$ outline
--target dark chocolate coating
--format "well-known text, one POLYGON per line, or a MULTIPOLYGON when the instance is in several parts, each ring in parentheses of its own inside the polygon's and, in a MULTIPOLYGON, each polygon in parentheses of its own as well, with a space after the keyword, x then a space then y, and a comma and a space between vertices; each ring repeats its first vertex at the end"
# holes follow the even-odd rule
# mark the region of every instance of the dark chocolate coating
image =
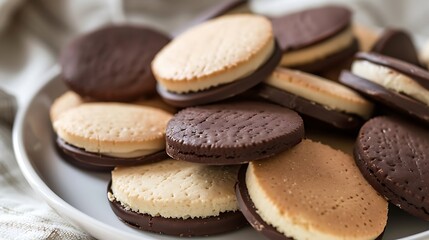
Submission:
MULTIPOLYGON (((242 213, 240 211, 219 213, 219 216, 216 216, 204 218, 189 218, 185 219, 173 218, 166 218, 159 216, 152 216, 148 214, 144 214, 125 209, 120 202, 115 200, 113 201, 109 201, 110 207, 120 220, 130 226, 142 230, 163 234, 183 237, 202 236, 209 236, 234 231, 240 229, 248 224, 242 213)), ((112 193, 110 187, 111 185, 111 181, 108 186, 108 192, 112 193)))
POLYGON ((429 190, 429 129, 421 127, 406 120, 395 117, 380 116, 372 119, 363 125, 359 133, 354 150, 354 157, 357 165, 366 179, 375 189, 392 203, 407 212, 424 220, 429 221, 429 199, 426 194, 429 190))
POLYGON ((157 85, 157 89, 160 96, 162 97, 164 101, 174 106, 181 107, 187 107, 211 103, 230 98, 244 92, 265 80, 274 70, 280 61, 282 53, 276 44, 273 54, 266 62, 250 75, 227 84, 222 85, 202 91, 182 94, 170 92, 158 84, 157 85))
POLYGON ((316 44, 334 36, 350 26, 351 18, 352 14, 350 10, 344 7, 338 6, 325 6, 323 7, 313 8, 293 13, 280 17, 272 19, 273 30, 282 51, 285 52, 304 48, 316 44))
POLYGON ((277 88, 270 86, 266 84, 262 84, 258 86, 258 95, 273 102, 296 111, 301 114, 303 114, 319 120, 340 129, 355 129, 359 127, 363 124, 363 119, 358 116, 353 114, 349 114, 329 109, 320 104, 314 102, 293 94, 277 88))
POLYGON ((61 54, 60 61, 62 69, 62 77, 67 85, 74 91, 83 97, 88 97, 103 101, 131 101, 143 97, 150 97, 156 93, 156 82, 151 70, 151 62, 157 52, 170 41, 169 37, 161 33, 146 27, 128 26, 108 26, 77 38, 68 45, 61 54))
POLYGON ((116 166, 130 166, 151 163, 164 160, 169 158, 164 150, 145 156, 129 158, 124 158, 109 156, 104 155, 95 153, 88 152, 81 148, 76 147, 67 143, 59 137, 56 137, 56 143, 57 149, 65 155, 65 160, 77 166, 88 170, 101 171, 108 171, 112 170, 116 166))
POLYGON ((429 72, 421 68, 409 63, 393 58, 379 54, 375 53, 360 52, 356 54, 355 58, 359 60, 365 60, 375 64, 387 67, 397 71, 413 79, 423 87, 429 90, 429 72))
POLYGON ((261 233, 269 239, 274 240, 293 240, 293 238, 290 238, 279 232, 272 226, 264 221, 259 215, 255 206, 249 195, 245 180, 246 176, 247 165, 243 165, 240 169, 238 175, 238 181, 235 186, 235 190, 238 204, 239 208, 244 216, 253 228, 257 231, 261 233))
POLYGON ((269 157, 288 149, 300 142, 304 135, 304 127, 302 119, 297 113, 289 109, 272 104, 259 102, 228 102, 217 104, 188 108, 177 113, 168 123, 166 133, 166 150, 168 155, 175 159, 212 165, 223 165, 240 164, 269 157))
POLYGON ((417 50, 410 35, 405 31, 397 29, 386 29, 381 36, 377 41, 372 48, 370 52, 374 52, 397 59, 407 62, 425 69, 427 68, 423 65, 421 63, 418 56, 417 50))
POLYGON ((318 73, 326 71, 336 67, 340 64, 345 62, 349 60, 347 59, 353 58, 353 56, 359 49, 359 44, 358 42, 355 38, 354 40, 350 46, 324 58, 316 60, 316 61, 302 65, 292 66, 289 67, 291 68, 311 73, 318 73))
POLYGON ((429 106, 426 105, 403 94, 398 93, 387 89, 382 86, 377 84, 355 75, 348 71, 342 71, 340 78, 340 82, 350 87, 375 101, 395 110, 408 115, 424 122, 429 123, 429 106))

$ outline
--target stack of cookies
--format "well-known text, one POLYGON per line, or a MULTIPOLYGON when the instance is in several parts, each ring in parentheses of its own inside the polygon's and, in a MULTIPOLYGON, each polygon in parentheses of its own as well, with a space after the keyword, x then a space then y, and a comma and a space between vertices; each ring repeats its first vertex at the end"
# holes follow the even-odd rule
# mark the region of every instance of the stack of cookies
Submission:
POLYGON ((403 30, 389 30, 376 37, 364 35, 369 29, 353 26, 351 11, 338 5, 304 10, 274 19, 252 14, 230 14, 214 18, 190 28, 173 39, 148 27, 126 26, 107 27, 77 38, 66 47, 61 56, 62 77, 70 90, 56 100, 51 107, 51 119, 56 136, 54 142, 62 159, 83 170, 112 172, 106 199, 119 219, 129 226, 146 231, 177 236, 206 236, 233 231, 249 225, 270 239, 380 239, 387 223, 388 201, 415 216, 429 221, 429 198, 425 197, 429 183, 429 73, 424 69, 411 39, 403 30), (307 137, 304 130, 310 127, 321 129, 327 137, 338 131, 356 139, 353 156, 307 137), (371 51, 357 53, 362 45, 371 51))

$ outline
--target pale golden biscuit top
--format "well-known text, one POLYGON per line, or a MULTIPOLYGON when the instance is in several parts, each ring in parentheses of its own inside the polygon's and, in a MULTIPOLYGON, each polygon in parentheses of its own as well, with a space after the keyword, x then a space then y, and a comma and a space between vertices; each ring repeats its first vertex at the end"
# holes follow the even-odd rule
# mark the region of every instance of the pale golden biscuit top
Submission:
POLYGON ((267 160, 250 163, 246 175, 246 183, 251 198, 258 210, 258 214, 268 223, 272 225, 280 232, 295 239, 374 239, 383 231, 387 221, 387 202, 365 180, 351 156, 323 144, 306 140, 293 148, 267 160))
POLYGON ((128 104, 118 103, 84 103, 79 106, 69 110, 63 114, 53 124, 58 136, 70 144, 84 149, 89 152, 102 153, 107 155, 133 157, 142 153, 149 153, 159 151, 165 148, 165 132, 167 123, 172 115, 164 111, 154 108, 128 104))
POLYGON ((248 14, 234 14, 221 17, 208 21, 190 29, 176 38, 167 45, 157 54, 152 63, 152 69, 155 76, 159 83, 168 90, 174 92, 183 93, 202 90, 219 85, 231 82, 250 74, 266 62, 271 55, 274 49, 274 40, 273 33, 270 21, 264 17, 248 14))
POLYGON ((373 110, 373 104, 368 101, 354 91, 336 82, 331 81, 315 75, 295 70, 278 67, 265 82, 266 84, 286 91, 293 94, 318 103, 326 107, 326 108, 354 114, 358 115, 364 118, 369 118, 373 110))
POLYGON ((170 159, 157 163, 132 167, 117 167, 112 173, 112 188, 113 195, 109 196, 110 201, 114 199, 120 202, 125 207, 137 212, 169 218, 186 218, 218 216, 221 212, 234 211, 238 210, 234 187, 237 178, 237 174, 239 166, 211 166, 170 159))
POLYGON ((355 60, 352 65, 352 73, 367 80, 375 83, 395 92, 402 93, 428 106, 429 106, 429 90, 420 85, 417 81, 414 80, 410 77, 395 70, 394 69, 364 60, 355 60))
POLYGON ((54 122, 60 115, 68 110, 78 106, 83 103, 84 103, 84 100, 76 93, 72 91, 67 91, 62 95, 55 100, 51 106, 50 111, 50 117, 52 122, 54 122))

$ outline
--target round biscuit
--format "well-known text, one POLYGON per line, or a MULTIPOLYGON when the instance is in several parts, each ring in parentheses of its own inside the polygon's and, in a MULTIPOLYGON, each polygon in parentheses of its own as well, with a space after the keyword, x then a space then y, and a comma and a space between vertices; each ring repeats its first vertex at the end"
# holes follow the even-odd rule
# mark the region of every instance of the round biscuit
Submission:
POLYGON ((180 218, 185 219, 189 218, 218 216, 220 213, 238 210, 234 189, 234 185, 237 178, 238 166, 209 166, 170 159, 157 163, 132 167, 117 167, 112 172, 112 183, 111 187, 113 195, 112 197, 128 208, 135 212, 168 218, 180 218))
POLYGON ((61 138, 71 145, 84 149, 89 152, 108 154, 110 153, 119 154, 131 153, 137 151, 141 151, 150 150, 154 152, 164 149, 165 145, 165 131, 167 123, 171 117, 171 114, 161 110, 153 108, 129 104, 117 103, 84 103, 64 113, 53 124, 57 134, 61 138))
POLYGON ((367 183, 354 162, 351 156, 322 144, 308 140, 304 140, 299 145, 270 159, 256 163, 250 163, 246 175, 246 184, 250 197, 256 208, 258 213, 263 220, 285 235, 294 239, 374 239, 382 233, 387 221, 387 202, 367 183))
POLYGON ((176 38, 163 48, 155 57, 152 63, 152 70, 159 84, 171 92, 183 93, 199 91, 220 85, 232 82, 250 74, 263 65, 270 56, 274 50, 274 40, 272 28, 270 21, 266 17, 247 14, 234 14, 217 18, 206 22, 190 29, 176 38))

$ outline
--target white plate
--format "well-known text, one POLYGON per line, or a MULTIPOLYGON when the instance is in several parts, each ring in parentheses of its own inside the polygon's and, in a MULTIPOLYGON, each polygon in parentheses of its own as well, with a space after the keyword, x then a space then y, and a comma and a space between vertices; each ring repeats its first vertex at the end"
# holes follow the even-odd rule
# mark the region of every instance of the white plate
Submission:
MULTIPOLYGON (((35 191, 39 193, 60 215, 67 218, 95 237, 101 239, 177 239, 172 237, 163 236, 139 231, 129 227, 120 222, 112 212, 106 198, 106 186, 111 174, 102 174, 83 171, 71 166, 60 159, 53 146, 53 134, 48 114, 50 106, 54 99, 67 89, 58 77, 59 68, 55 67, 42 82, 40 88, 36 89, 30 102, 20 109, 15 126, 13 135, 14 139, 14 149, 16 153, 19 165, 25 177, 35 191)), ((429 239, 429 223, 414 218, 391 206, 389 214, 389 222, 383 239, 396 239, 401 238, 409 240, 424 239, 429 239)), ((249 240, 264 239, 264 237, 249 227, 233 233, 207 238, 192 238, 195 239, 244 239, 249 240)), ((340 144, 339 148, 349 150, 353 140, 342 137, 335 144, 340 144)), ((312 133, 315 137, 329 143, 331 141, 319 133, 312 133)))

